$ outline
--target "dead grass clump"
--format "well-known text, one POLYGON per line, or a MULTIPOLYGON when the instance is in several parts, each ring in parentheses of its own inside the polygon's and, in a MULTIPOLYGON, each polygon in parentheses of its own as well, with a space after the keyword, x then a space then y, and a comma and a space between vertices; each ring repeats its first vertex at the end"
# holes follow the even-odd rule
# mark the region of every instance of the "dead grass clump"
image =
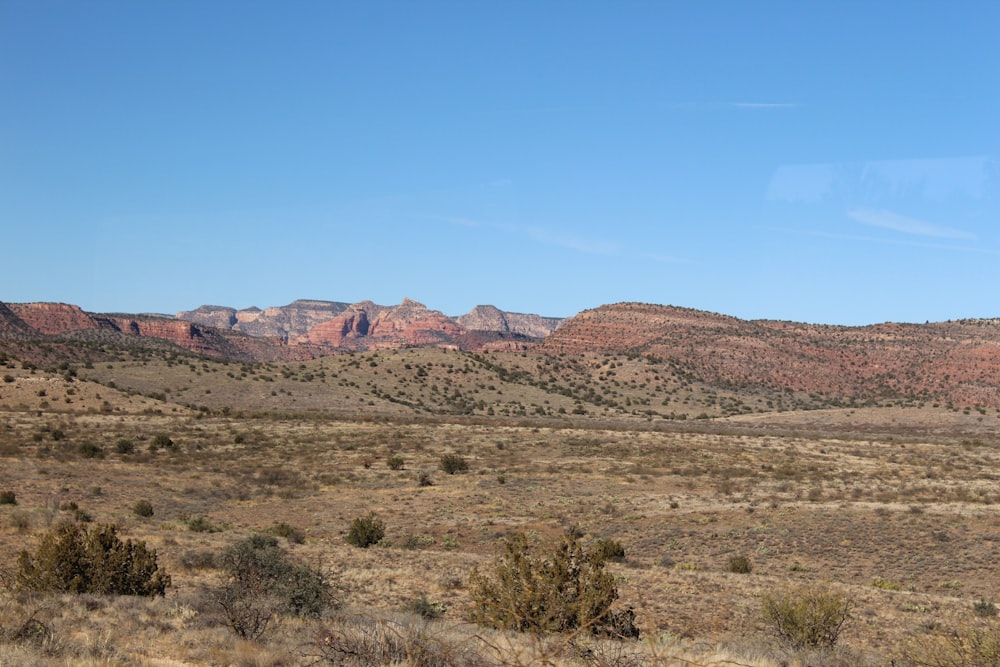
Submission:
POLYGON ((405 664, 417 667, 485 667, 496 663, 487 659, 478 645, 469 641, 431 632, 432 626, 425 623, 415 623, 404 620, 391 620, 359 615, 339 615, 326 624, 309 647, 307 655, 320 665, 366 666, 371 665, 405 664))
POLYGON ((1000 626, 992 625, 977 625, 946 631, 938 631, 913 640, 902 649, 899 661, 894 663, 907 667, 994 667, 1000 664, 1000 626))

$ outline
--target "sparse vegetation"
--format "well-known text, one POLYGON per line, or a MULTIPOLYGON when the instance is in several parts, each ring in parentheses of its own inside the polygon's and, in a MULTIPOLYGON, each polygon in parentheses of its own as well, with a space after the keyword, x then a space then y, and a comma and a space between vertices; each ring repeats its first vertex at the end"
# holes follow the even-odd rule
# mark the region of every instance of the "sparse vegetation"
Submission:
POLYGON ((0 390, 0 488, 16 491, 17 506, 0 506, 0 546, 13 555, 59 525, 122 521, 119 535, 155 545, 175 584, 166 600, 0 590, 0 663, 43 665, 164 660, 193 663, 254 664, 372 664, 343 651, 427 652, 437 660, 479 660, 475 664, 653 665, 676 653, 698 665, 724 660, 689 650, 724 643, 734 664, 907 665, 904 654, 930 662, 957 635, 968 660, 987 653, 994 560, 1000 412, 975 408, 862 399, 834 410, 833 397, 737 385, 707 387, 664 354, 656 362, 637 354, 543 355, 409 349, 350 354, 301 362, 228 363, 170 352, 97 351, 70 388, 59 365, 49 360, 0 390), (565 526, 573 526, 585 557, 600 556, 619 596, 611 611, 637 610, 632 624, 651 629, 648 642, 621 642, 581 626, 558 636, 466 626, 473 595, 470 571, 493 576, 491 547, 519 530, 544 555, 565 526), (272 600, 258 600, 270 620, 255 642, 239 641, 215 595, 228 581, 220 557, 229 546, 260 533, 277 539, 289 561, 333 573, 348 611, 305 621, 272 600), (775 629, 761 616, 761 588, 827 586, 857 601, 857 623, 848 619, 833 652, 758 637, 775 629), (373 551, 354 548, 346 539, 352 519, 374 511, 393 524, 373 551), (473 473, 436 478, 443 455, 466 458, 473 473), (12 639, 33 610, 38 635, 49 639, 12 639), (750 558, 754 576, 734 575, 733 554, 750 558), (139 498, 156 508, 155 521, 133 514, 139 498), (106 456, 85 457, 86 443, 97 443, 106 456), (262 399, 256 405, 240 395, 250 385, 262 399), (175 444, 150 446, 164 433, 175 444), (393 473, 394 456, 406 463, 393 473))

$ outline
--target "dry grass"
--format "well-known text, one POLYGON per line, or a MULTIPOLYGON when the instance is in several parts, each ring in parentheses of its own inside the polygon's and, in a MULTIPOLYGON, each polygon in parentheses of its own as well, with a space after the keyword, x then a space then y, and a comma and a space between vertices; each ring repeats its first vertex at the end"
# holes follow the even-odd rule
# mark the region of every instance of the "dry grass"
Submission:
MULTIPOLYGON (((0 491, 15 491, 18 504, 0 506, 0 565, 7 567, 54 522, 72 520, 80 511, 156 548, 175 585, 164 599, 42 598, 7 592, 0 596, 0 664, 216 664, 267 665, 308 664, 317 637, 335 621, 281 620, 259 644, 236 641, 205 593, 219 581, 212 557, 237 540, 283 523, 302 533, 303 542, 281 541, 292 556, 317 565, 330 575, 347 607, 340 612, 411 629, 423 622, 405 613, 419 599, 439 604, 444 615, 422 631, 465 664, 717 665, 884 665, 917 640, 938 641, 942 629, 997 622, 975 617, 973 604, 997 598, 995 565, 1000 554, 1000 450, 991 432, 994 416, 940 409, 895 408, 792 413, 679 423, 601 406, 589 418, 473 419, 390 413, 402 404, 375 397, 356 420, 343 415, 359 395, 338 382, 375 383, 422 363, 429 374, 420 384, 393 383, 430 404, 431 385, 471 394, 476 382, 491 384, 476 363, 438 366, 443 352, 421 350, 337 358, 286 367, 261 365, 238 381, 241 365, 204 362, 157 364, 145 381, 136 371, 125 376, 135 389, 221 401, 206 412, 56 376, 23 372, 0 390, 0 491), (626 560, 612 565, 623 603, 634 607, 644 639, 636 644, 584 643, 582 638, 533 638, 490 633, 465 623, 468 573, 493 556, 501 538, 513 529, 550 537, 572 527, 590 539, 611 538, 625 545, 626 560), (762 596, 791 584, 831 584, 850 594, 853 610, 836 652, 817 657, 780 648, 759 614, 762 596), (373 510, 387 523, 386 540, 368 550, 351 547, 344 538, 352 520, 373 510), (247 410, 254 400, 229 385, 279 391, 285 405, 323 399, 297 415, 247 410), (469 471, 449 476, 438 469, 442 455, 453 453, 469 461, 469 471), (32 402, 29 385, 45 379, 50 408, 32 402), (741 554, 753 561, 751 574, 728 572, 729 559, 741 554), (31 617, 47 628, 29 637, 16 632, 31 617), (140 498, 152 503, 153 517, 139 517, 132 510, 140 498), (168 435, 175 446, 149 450, 158 433, 168 435), (99 446, 101 455, 87 459, 82 443, 99 446), (198 517, 218 532, 190 530, 198 517), (131 454, 116 450, 123 439, 135 444, 131 454), (386 464, 395 455, 406 461, 398 471, 386 464), (219 408, 243 396, 226 417, 219 408), (877 580, 892 582, 899 591, 871 585, 877 580), (420 473, 429 473, 432 486, 420 485, 420 473)), ((517 400, 556 410, 559 405, 537 387, 508 382, 478 395, 517 400)), ((119 373, 134 360, 95 365, 92 373, 119 373)), ((528 356, 509 361, 509 367, 545 364, 528 356)))

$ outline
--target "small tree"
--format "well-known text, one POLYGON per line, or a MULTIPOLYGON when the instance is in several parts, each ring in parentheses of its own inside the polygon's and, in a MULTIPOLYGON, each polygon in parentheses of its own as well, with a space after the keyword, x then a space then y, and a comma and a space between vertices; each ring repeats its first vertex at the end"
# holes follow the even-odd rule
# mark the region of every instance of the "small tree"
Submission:
POLYGON ((550 545, 532 544, 523 533, 516 533, 505 540, 502 554, 486 573, 475 568, 470 578, 470 594, 473 601, 469 616, 473 622, 502 629, 542 633, 575 631, 582 628, 596 635, 623 637, 639 637, 632 610, 615 611, 611 609, 618 596, 613 575, 605 570, 606 558, 599 550, 585 552, 577 536, 571 532, 550 545))
POLYGON ((284 550, 279 547, 276 538, 266 535, 255 535, 231 545, 222 555, 219 562, 225 574, 225 584, 215 592, 215 600, 222 610, 231 629, 241 637, 254 640, 262 636, 274 616, 280 613, 317 618, 326 606, 333 604, 332 588, 318 569, 291 561, 284 550))

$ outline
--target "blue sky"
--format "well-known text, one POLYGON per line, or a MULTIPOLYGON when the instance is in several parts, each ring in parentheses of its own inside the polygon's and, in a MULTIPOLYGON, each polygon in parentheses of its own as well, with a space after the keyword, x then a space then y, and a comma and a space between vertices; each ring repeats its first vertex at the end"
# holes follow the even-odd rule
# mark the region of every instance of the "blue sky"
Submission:
POLYGON ((207 303, 238 307, 283 305, 297 298, 398 303, 406 296, 455 316, 485 302, 507 310, 563 316, 618 300, 672 304, 739 316, 843 324, 1000 316, 1000 2, 863 2, 573 1, 394 2, 171 0, 145 2, 0 0, 0 301, 64 301, 95 311, 172 313, 207 303))

